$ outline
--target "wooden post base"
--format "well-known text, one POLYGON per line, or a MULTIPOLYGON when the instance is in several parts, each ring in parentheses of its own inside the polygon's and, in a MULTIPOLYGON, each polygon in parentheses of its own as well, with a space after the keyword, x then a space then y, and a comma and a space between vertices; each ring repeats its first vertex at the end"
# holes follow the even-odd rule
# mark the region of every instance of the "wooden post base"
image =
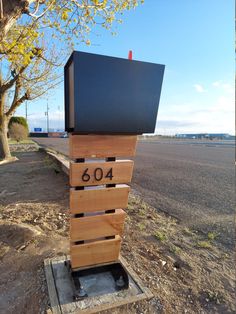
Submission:
POLYGON ((125 213, 123 209, 127 206, 130 188, 125 184, 131 182, 133 167, 133 160, 116 160, 116 157, 132 157, 135 155, 137 136, 115 135, 80 135, 70 134, 69 140, 70 150, 70 158, 74 160, 70 162, 70 212, 71 216, 70 223, 70 247, 71 265, 72 269, 87 266, 110 262, 118 260, 119 256, 125 217, 125 213), (101 157, 103 160, 96 159, 101 157))

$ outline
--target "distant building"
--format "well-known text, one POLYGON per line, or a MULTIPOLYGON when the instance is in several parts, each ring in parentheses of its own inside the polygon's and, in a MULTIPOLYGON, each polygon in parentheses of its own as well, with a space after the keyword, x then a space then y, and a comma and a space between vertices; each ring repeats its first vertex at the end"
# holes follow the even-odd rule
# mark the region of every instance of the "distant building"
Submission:
POLYGON ((235 136, 233 136, 227 133, 196 133, 194 134, 176 134, 175 136, 176 138, 193 139, 220 139, 224 140, 235 139, 235 136))

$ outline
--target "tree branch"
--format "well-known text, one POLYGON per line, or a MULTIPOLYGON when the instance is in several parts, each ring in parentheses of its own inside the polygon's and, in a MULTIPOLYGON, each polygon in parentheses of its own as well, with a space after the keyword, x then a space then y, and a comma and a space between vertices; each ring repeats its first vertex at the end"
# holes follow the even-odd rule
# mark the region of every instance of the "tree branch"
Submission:
MULTIPOLYGON (((0 87, 0 93, 3 93, 14 85, 14 84, 18 79, 20 76, 26 69, 29 65, 30 64, 25 64, 27 65, 22 66, 18 73, 8 82, 0 87)), ((41 49, 40 49, 36 47, 32 50, 33 56, 29 59, 31 59, 31 61, 36 57, 40 57, 41 53, 41 49)))
POLYGON ((40 56, 39 54, 39 58, 40 58, 49 64, 53 66, 58 66, 56 67, 62 66, 62 64, 56 63, 52 61, 51 61, 45 57, 41 54, 40 56))
POLYGON ((32 13, 33 15, 37 14, 37 13, 39 9, 40 0, 37 0, 35 11, 32 13))
POLYGON ((37 6, 35 12, 31 13, 29 11, 25 13, 28 15, 36 19, 36 20, 44 16, 50 8, 51 8, 55 1, 53 0, 48 6, 41 14, 37 15, 35 14, 38 12, 40 1, 38 0, 37 3, 38 1, 37 6))
POLYGON ((16 102, 19 96, 20 87, 21 83, 20 85, 20 79, 18 78, 15 85, 15 90, 14 95, 11 106, 10 105, 10 109, 16 102))
POLYGON ((23 66, 19 71, 18 74, 15 75, 10 81, 5 84, 3 84, 0 88, 0 93, 4 93, 6 90, 10 89, 19 78, 20 76, 25 70, 28 66, 29 65, 27 65, 23 66))
POLYGON ((3 14, 3 4, 2 0, 0 0, 0 19, 3 19, 4 15, 3 14))
POLYGON ((26 12, 30 4, 36 1, 37 0, 27 0, 23 1, 19 0, 10 0, 12 1, 6 0, 1 0, 2 10, 2 18, 0 18, 0 30, 1 28, 0 37, 0 41, 4 38, 10 29, 22 15, 22 14, 26 12))
POLYGON ((30 98, 28 92, 26 92, 23 96, 18 99, 13 103, 12 104, 10 108, 6 113, 6 116, 9 117, 14 113, 18 106, 26 100, 28 100, 30 98))
POLYGON ((86 9, 86 8, 90 9, 102 7, 104 6, 103 2, 101 3, 96 4, 92 5, 86 4, 81 4, 76 1, 76 0, 72 0, 70 1, 76 5, 74 6, 76 6, 80 9, 86 9))

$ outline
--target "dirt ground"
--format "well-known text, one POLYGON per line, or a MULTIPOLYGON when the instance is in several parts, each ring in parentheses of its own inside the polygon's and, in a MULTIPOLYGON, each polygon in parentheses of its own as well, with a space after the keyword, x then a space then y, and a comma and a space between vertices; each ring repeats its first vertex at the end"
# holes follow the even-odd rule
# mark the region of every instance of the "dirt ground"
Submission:
POLYGON ((45 258, 61 254, 68 251, 68 180, 67 176, 62 173, 58 173, 58 169, 45 154, 34 152, 16 153, 19 161, 5 165, 0 166, 0 238, 1 244, 0 249, 1 257, 0 271, 1 275, 0 302, 0 313, 44 313, 49 303, 43 267, 43 262, 45 258))
MULTIPOLYGON (((144 200, 133 191, 129 203, 122 247, 122 254, 147 287, 153 292, 154 296, 151 300, 140 302, 104 312, 117 314, 130 313, 235 313, 236 309, 234 305, 234 290, 235 278, 233 254, 217 241, 217 234, 212 233, 204 234, 182 226, 177 220, 148 205, 144 200)), ((49 307, 49 301, 42 261, 46 258, 68 253, 68 217, 68 177, 58 169, 48 156, 40 152, 15 153, 19 159, 17 162, 0 166, 0 269, 1 276, 0 283, 0 313, 44 313, 49 307)))
MULTIPOLYGON (((234 141, 187 140, 150 140, 138 141, 137 150, 134 160, 134 171, 131 185, 141 196, 146 202, 160 211, 178 219, 184 226, 207 233, 212 232, 217 233, 217 241, 222 243, 228 250, 233 250, 235 245, 234 236, 235 194, 235 174, 234 169, 235 147, 234 141)), ((35 140, 41 145, 48 147, 67 155, 69 152, 68 138, 36 138, 35 140)))

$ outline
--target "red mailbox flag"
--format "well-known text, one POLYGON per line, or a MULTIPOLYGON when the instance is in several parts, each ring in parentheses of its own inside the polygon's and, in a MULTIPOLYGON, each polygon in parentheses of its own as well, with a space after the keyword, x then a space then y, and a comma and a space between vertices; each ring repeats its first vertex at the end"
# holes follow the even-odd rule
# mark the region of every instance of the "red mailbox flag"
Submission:
POLYGON ((130 50, 128 55, 128 59, 131 60, 132 60, 132 50, 130 50))

